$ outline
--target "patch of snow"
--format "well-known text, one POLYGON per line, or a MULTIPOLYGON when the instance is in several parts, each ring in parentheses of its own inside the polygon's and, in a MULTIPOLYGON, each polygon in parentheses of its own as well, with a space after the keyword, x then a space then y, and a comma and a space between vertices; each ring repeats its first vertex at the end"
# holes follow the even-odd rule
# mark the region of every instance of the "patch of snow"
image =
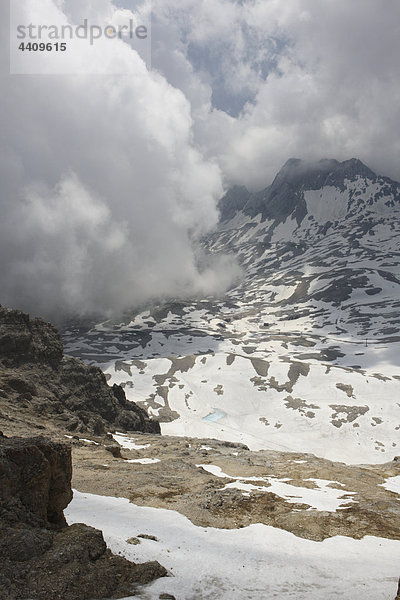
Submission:
POLYGON ((349 192, 346 190, 342 192, 337 188, 333 186, 326 186, 321 190, 309 190, 304 192, 304 198, 307 205, 307 211, 309 215, 313 217, 318 224, 324 224, 329 221, 336 221, 346 217, 349 198, 349 192))
POLYGON ((145 458, 141 459, 132 459, 124 461, 127 463, 136 464, 141 464, 145 465, 154 464, 161 462, 159 459, 145 458))
POLYGON ((384 484, 381 484, 382 487, 399 495, 400 497, 400 476, 396 476, 388 478, 384 484))
MULTIPOLYGON (((79 442, 80 441, 90 444, 95 445, 100 445, 99 443, 92 440, 87 439, 83 438, 79 438, 79 442)), ((68 439, 74 439, 74 436, 68 435, 63 435, 68 439)))
POLYGON ((287 483, 291 479, 279 479, 273 476, 233 477, 224 473, 221 468, 215 465, 200 464, 195 466, 202 468, 215 476, 234 480, 233 482, 226 485, 224 489, 237 489, 247 492, 255 491, 259 492, 272 493, 282 498, 289 503, 295 503, 306 504, 310 506, 310 510, 314 510, 330 512, 335 512, 351 503, 356 502, 352 499, 343 496, 355 495, 355 492, 350 492, 343 489, 338 489, 330 486, 339 482, 319 479, 306 479, 317 485, 317 488, 311 488, 291 485, 287 483), (255 485, 244 482, 265 482, 267 485, 255 485))
POLYGON ((137 444, 136 444, 133 438, 129 438, 126 434, 124 434, 117 432, 117 433, 113 435, 114 440, 120 444, 120 446, 128 450, 140 450, 149 448, 152 445, 148 444, 143 445, 137 444))
POLYGON ((285 531, 259 524, 236 530, 224 530, 196 527, 185 517, 173 511, 135 506, 126 499, 102 497, 75 492, 73 500, 65 512, 69 523, 82 522, 102 530, 107 543, 113 551, 135 562, 157 560, 168 569, 172 577, 162 578, 137 590, 131 600, 158 600, 161 593, 168 593, 181 600, 258 600, 292 598, 299 600, 352 600, 361 598, 365 600, 390 600, 396 596, 398 577, 398 558, 400 551, 400 541, 369 537, 357 540, 345 537, 336 537, 320 542, 305 540, 285 531), (158 544, 132 546, 126 543, 126 539, 137 536, 138 531, 158 537, 158 544))

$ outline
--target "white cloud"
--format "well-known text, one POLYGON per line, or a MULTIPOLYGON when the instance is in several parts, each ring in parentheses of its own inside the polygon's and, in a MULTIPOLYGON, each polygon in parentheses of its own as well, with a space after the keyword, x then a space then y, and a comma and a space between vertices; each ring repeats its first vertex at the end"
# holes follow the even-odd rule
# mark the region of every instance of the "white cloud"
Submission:
MULTIPOLYGON (((61 310, 81 312, 122 308, 162 296, 220 291, 237 272, 232 265, 204 266, 204 257, 199 257, 195 240, 217 224, 216 202, 226 184, 241 183, 255 190, 267 185, 283 163, 292 156, 308 159, 359 157, 375 169, 400 180, 398 131, 400 127, 400 40, 397 24, 400 20, 400 5, 397 0, 387 0, 384 5, 373 0, 218 0, 199 2, 195 0, 153 0, 153 71, 149 72, 140 57, 123 41, 97 46, 96 61, 122 65, 128 76, 2 77, 0 158, 2 218, 0 225, 0 267, 1 301, 48 314, 61 310)), ((68 18, 77 23, 88 17, 119 22, 124 10, 136 11, 129 0, 118 0, 118 12, 111 0, 88 2, 73 0, 41 0, 41 6, 64 20, 68 18)), ((151 2, 144 0, 137 9, 140 19, 150 12, 151 2)), ((70 55, 71 67, 78 66, 83 57, 70 55)), ((2 27, 5 34, 8 20, 2 5, 2 27)), ((3 51, 1 59, 4 73, 8 68, 3 51)))
MULTIPOLYGON (((195 126, 196 139, 203 149, 216 157, 228 183, 244 183, 253 188, 265 186, 289 156, 317 159, 328 156, 342 159, 357 156, 374 168, 400 180, 398 129, 400 125, 400 62, 400 38, 397 25, 400 19, 400 3, 391 0, 383 5, 373 0, 326 0, 250 0, 236 1, 216 0, 212 3, 195 3, 191 0, 171 0, 167 6, 160 0, 153 0, 154 13, 162 15, 165 28, 168 22, 175 23, 171 31, 177 34, 176 23, 187 48, 186 60, 194 66, 193 77, 204 80, 205 66, 209 69, 208 83, 229 108, 238 101, 242 111, 228 119, 219 100, 217 109, 195 126), (211 58, 208 65, 203 56, 211 58)), ((180 43, 177 37, 171 40, 171 48, 180 43)))
MULTIPOLYGON (((205 269, 199 266, 196 240, 217 223, 216 201, 222 192, 220 169, 214 161, 205 159, 193 143, 190 104, 181 91, 173 87, 159 74, 148 71, 136 53, 124 44, 124 61, 129 59, 131 75, 119 77, 97 76, 49 76, 5 77, 0 106, 3 133, 1 141, 2 217, 0 224, 0 266, 1 302, 53 317, 58 314, 116 311, 159 297, 185 296, 222 290, 220 272, 224 270, 226 286, 236 273, 235 266, 227 270, 218 263, 205 269)), ((121 60, 120 42, 103 57, 104 46, 98 45, 98 60, 121 60)))

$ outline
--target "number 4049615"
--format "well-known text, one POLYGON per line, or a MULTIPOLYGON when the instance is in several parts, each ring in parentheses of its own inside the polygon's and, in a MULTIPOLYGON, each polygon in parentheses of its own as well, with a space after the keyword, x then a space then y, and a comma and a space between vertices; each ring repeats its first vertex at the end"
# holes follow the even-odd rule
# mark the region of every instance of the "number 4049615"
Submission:
POLYGON ((19 50, 24 51, 32 51, 36 52, 37 51, 44 52, 57 51, 64 52, 67 48, 67 44, 63 42, 61 43, 58 42, 54 43, 43 43, 45 42, 38 43, 34 43, 30 42, 28 43, 22 42, 19 46, 19 50))

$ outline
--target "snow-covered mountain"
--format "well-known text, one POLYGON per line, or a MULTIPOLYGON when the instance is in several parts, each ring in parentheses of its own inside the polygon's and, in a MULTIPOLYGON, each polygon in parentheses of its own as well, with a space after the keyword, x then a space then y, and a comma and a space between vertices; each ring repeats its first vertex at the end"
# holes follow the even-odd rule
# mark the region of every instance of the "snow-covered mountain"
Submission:
POLYGON ((399 296, 400 272, 399 264, 400 204, 400 185, 386 178, 377 176, 359 161, 355 159, 342 163, 325 160, 310 166, 298 160, 289 160, 268 189, 250 196, 245 189, 234 188, 221 200, 222 220, 220 230, 209 242, 211 248, 230 248, 240 256, 247 275, 244 285, 237 290, 247 295, 256 290, 259 300, 268 300, 279 321, 288 319, 302 322, 302 330, 324 326, 335 326, 332 331, 368 338, 378 338, 386 343, 400 332, 399 296))
POLYGON ((400 243, 400 184, 377 175, 357 159, 341 162, 326 160, 311 164, 291 158, 268 188, 255 194, 239 186, 232 189, 220 200, 221 220, 218 229, 203 242, 210 253, 233 253, 242 266, 243 278, 221 299, 209 298, 188 302, 170 302, 127 317, 121 322, 107 322, 85 330, 70 327, 65 333, 66 352, 100 364, 112 382, 123 384, 128 397, 146 407, 150 413, 161 418, 163 433, 241 441, 253 449, 266 448, 314 453, 319 456, 347 462, 384 462, 399 454, 400 438, 400 243))

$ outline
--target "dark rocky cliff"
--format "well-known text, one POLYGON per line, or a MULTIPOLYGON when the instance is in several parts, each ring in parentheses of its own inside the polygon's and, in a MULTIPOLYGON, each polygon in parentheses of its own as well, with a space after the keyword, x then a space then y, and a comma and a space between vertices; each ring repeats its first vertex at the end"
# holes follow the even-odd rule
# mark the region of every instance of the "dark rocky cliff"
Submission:
POLYGON ((123 389, 119 386, 109 387, 100 368, 88 366, 80 360, 64 356, 61 336, 55 327, 39 319, 31 319, 26 313, 0 307, 0 408, 11 406, 32 414, 39 415, 49 418, 61 428, 74 433, 91 433, 100 436, 108 431, 117 429, 153 433, 160 433, 159 423, 150 419, 144 410, 126 399, 123 389))
POLYGON ((15 438, 9 439, 0 435, 0 597, 4 600, 25 600, 32 597, 36 600, 88 600, 94 598, 121 597, 133 594, 135 585, 147 583, 168 573, 158 562, 135 564, 111 553, 107 548, 101 532, 80 523, 67 527, 62 511, 72 499, 71 480, 71 451, 69 447, 40 438, 21 439, 15 438))
MULTIPOLYGON (((366 204, 369 208, 381 197, 387 197, 388 206, 398 205, 400 201, 400 188, 399 183, 376 174, 358 159, 354 158, 342 162, 332 159, 323 159, 317 162, 310 162, 293 158, 288 160, 279 172, 269 187, 251 194, 245 187, 237 186, 230 189, 219 201, 219 206, 221 222, 228 221, 240 212, 251 218, 261 215, 261 221, 272 220, 276 224, 283 223, 291 216, 296 219, 298 226, 309 215, 304 197, 304 190, 321 190, 325 187, 333 187, 342 191, 346 190, 348 183, 358 178, 365 180, 365 187, 372 184, 376 189, 371 188, 371 197, 366 204)), ((348 212, 353 212, 359 206, 365 206, 360 200, 360 194, 356 193, 349 198, 348 212)))
POLYGON ((9 439, 3 436, 0 439, 0 518, 8 523, 21 522, 33 527, 44 527, 56 529, 66 525, 63 512, 72 498, 71 481, 72 469, 70 448, 62 444, 53 443, 40 437, 28 439, 14 438, 9 439))

